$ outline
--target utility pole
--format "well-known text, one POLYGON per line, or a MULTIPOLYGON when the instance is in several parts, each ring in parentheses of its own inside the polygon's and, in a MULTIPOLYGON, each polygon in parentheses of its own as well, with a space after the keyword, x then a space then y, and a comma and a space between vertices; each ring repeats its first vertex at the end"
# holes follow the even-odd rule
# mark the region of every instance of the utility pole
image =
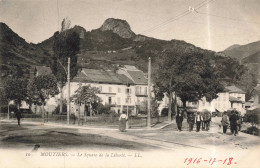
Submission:
POLYGON ((68 57, 68 63, 67 78, 68 92, 67 99, 67 123, 69 126, 70 114, 70 57, 68 57))
POLYGON ((147 127, 150 128, 151 126, 151 59, 149 56, 148 65, 148 105, 147 120, 147 127))
MULTIPOLYGON (((126 113, 128 120, 126 123, 126 129, 129 129, 129 121, 128 123, 129 119, 129 111, 128 107, 129 99, 129 95, 127 95, 127 115, 126 113)), ((129 94, 129 93, 128 92, 128 94, 129 94)))

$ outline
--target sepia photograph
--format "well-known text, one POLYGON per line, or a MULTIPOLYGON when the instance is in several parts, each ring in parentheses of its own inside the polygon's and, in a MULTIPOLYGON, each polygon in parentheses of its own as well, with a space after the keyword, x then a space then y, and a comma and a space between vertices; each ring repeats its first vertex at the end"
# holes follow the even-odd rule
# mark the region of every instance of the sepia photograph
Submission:
POLYGON ((138 168, 146 167, 155 168, 227 168, 260 168, 260 162, 260 44, 260 0, 255 0, 0 0, 0 168, 115 168, 119 167, 138 168))

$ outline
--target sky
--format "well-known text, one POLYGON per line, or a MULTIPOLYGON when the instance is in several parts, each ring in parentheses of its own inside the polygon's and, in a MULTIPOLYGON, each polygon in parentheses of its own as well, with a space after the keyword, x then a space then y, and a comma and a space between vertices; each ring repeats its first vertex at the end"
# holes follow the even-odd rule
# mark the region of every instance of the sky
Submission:
POLYGON ((71 26, 78 25, 83 27, 88 31, 99 28, 107 18, 116 18, 126 20, 134 33, 165 40, 177 39, 185 41, 202 48, 217 51, 221 51, 234 44, 246 44, 260 40, 260 0, 0 0, 0 22, 6 23, 11 29, 28 42, 38 43, 52 36, 54 32, 60 29, 60 24, 63 18, 68 17, 71 21, 71 26))

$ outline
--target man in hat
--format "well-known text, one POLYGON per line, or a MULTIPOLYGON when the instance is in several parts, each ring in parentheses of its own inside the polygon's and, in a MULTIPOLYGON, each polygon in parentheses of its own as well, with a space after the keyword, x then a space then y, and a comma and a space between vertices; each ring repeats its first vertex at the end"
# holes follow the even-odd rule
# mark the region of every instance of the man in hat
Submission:
POLYGON ((179 131, 182 131, 182 127, 183 117, 183 113, 179 111, 178 111, 176 116, 176 120, 177 126, 179 131))
POLYGON ((235 135, 233 136, 236 136, 238 132, 237 129, 237 124, 238 116, 236 115, 236 111, 234 110, 232 110, 231 113, 229 120, 230 121, 231 133, 235 135))
POLYGON ((17 120, 18 122, 19 127, 20 126, 21 112, 19 108, 18 111, 16 113, 17 120))

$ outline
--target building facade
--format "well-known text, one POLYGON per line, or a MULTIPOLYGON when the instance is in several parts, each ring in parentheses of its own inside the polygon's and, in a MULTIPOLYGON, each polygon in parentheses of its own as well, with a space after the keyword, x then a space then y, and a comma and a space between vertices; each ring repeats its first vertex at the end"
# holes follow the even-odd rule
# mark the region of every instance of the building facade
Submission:
POLYGON ((226 86, 223 92, 219 93, 217 98, 212 100, 211 102, 207 101, 205 97, 198 101, 197 105, 198 109, 198 111, 201 111, 205 109, 211 112, 216 112, 214 111, 223 112, 229 110, 234 109, 238 110, 243 116, 246 112, 245 107, 245 92, 235 86, 226 86))
MULTIPOLYGON (((117 72, 101 70, 91 69, 84 69, 71 81, 70 86, 70 95, 72 96, 79 87, 89 85, 93 87, 99 88, 100 92, 101 93, 96 95, 99 96, 102 101, 102 105, 108 105, 117 113, 122 113, 122 111, 128 112, 130 115, 134 115, 138 113, 138 105, 142 102, 146 100, 147 96, 147 79, 142 71, 134 67, 130 66, 124 66, 124 67, 120 68, 117 72), (131 67, 132 69, 128 68, 131 67)), ((71 105, 71 112, 77 115, 80 107, 81 115, 87 115, 90 107, 86 104, 79 106, 72 102, 71 105)), ((67 84, 63 89, 63 96, 67 97, 68 92, 67 84)))

